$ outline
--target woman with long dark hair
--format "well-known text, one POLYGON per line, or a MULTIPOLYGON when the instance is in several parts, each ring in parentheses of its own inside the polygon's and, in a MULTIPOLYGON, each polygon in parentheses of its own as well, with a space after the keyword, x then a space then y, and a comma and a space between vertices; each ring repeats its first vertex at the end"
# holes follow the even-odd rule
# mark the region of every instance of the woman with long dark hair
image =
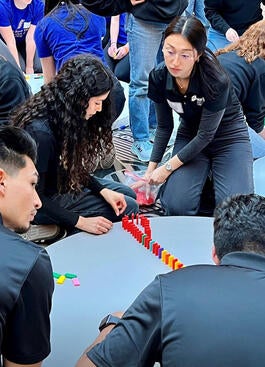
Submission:
MULTIPOLYGON (((102 43, 102 38, 105 33, 105 18, 94 14, 82 6, 78 0, 54 0, 51 2, 48 0, 44 10, 51 9, 37 25, 34 36, 39 57, 42 65, 45 83, 50 82, 66 61, 75 56, 89 53, 99 58, 106 65, 102 43)), ((121 113, 123 109, 125 101, 124 91, 118 79, 111 73, 114 85, 111 91, 110 96, 112 103, 112 123, 116 120, 121 113)))
POLYGON ((241 108, 228 77, 211 51, 205 48, 207 39, 205 29, 201 22, 194 17, 176 17, 166 29, 163 50, 165 62, 161 64, 150 73, 149 84, 149 97, 155 102, 158 121, 158 125, 151 157, 146 176, 152 184, 163 184, 160 190, 159 197, 167 215, 195 215, 199 212, 202 191, 207 178, 211 171, 216 205, 227 196, 238 193, 247 194, 253 192, 252 153, 247 128, 241 108), (163 165, 158 167, 173 129, 173 120, 172 111, 176 111, 180 117, 180 123, 171 159, 163 165))
POLYGON ((94 161, 99 155, 108 153, 113 147, 111 136, 111 110, 109 94, 113 86, 113 81, 108 68, 104 67, 100 60, 90 55, 81 55, 67 61, 54 79, 42 87, 41 91, 32 97, 12 115, 12 123, 27 130, 37 142, 38 148, 38 158, 37 167, 40 177, 38 192, 43 205, 35 219, 37 224, 55 223, 73 230, 75 228, 97 234, 106 233, 112 226, 112 222, 119 221, 124 214, 130 214, 138 211, 134 192, 126 186, 102 179, 97 179, 90 174, 94 166, 94 161), (107 150, 102 151, 102 140, 107 150))

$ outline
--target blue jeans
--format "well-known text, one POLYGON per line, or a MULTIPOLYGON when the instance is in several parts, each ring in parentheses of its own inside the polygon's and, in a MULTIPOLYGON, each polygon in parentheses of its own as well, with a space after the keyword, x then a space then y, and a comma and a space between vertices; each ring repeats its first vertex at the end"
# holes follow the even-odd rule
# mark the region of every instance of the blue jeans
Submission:
POLYGON ((205 27, 209 27, 209 23, 205 15, 204 6, 204 0, 189 0, 189 2, 188 6, 185 11, 188 15, 195 15, 197 19, 199 19, 205 27))
POLYGON ((149 127, 155 128, 157 124, 155 114, 153 103, 151 108, 151 100, 147 97, 148 89, 148 80, 150 71, 154 68, 157 62, 161 62, 161 54, 159 50, 161 46, 162 35, 167 25, 167 24, 155 22, 148 22, 135 18, 131 13, 128 18, 127 29, 127 37, 130 47, 129 57, 130 59, 130 74, 129 97, 129 110, 130 126, 132 131, 133 137, 135 141, 149 141, 149 127), (157 55, 160 55, 159 60, 157 60, 157 55))
POLYGON ((217 31, 210 26, 208 32, 208 38, 207 47, 213 52, 217 51, 218 49, 223 48, 230 44, 230 42, 226 39, 225 35, 217 31))
POLYGON ((250 127, 248 125, 248 129, 251 145, 252 146, 253 158, 256 159, 261 158, 265 156, 265 140, 257 133, 250 127))
POLYGON ((265 196, 265 184, 264 186, 265 178, 265 157, 264 157, 254 161, 253 166, 254 186, 254 192, 259 195, 264 196, 265 196))

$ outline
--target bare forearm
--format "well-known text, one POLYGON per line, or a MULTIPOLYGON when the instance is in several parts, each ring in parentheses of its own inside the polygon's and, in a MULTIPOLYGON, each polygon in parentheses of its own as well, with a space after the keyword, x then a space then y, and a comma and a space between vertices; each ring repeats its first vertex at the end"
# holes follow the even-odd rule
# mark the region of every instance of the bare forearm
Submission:
POLYGON ((34 40, 31 39, 26 41, 26 69, 33 69, 33 64, 35 52, 36 50, 36 46, 34 40))

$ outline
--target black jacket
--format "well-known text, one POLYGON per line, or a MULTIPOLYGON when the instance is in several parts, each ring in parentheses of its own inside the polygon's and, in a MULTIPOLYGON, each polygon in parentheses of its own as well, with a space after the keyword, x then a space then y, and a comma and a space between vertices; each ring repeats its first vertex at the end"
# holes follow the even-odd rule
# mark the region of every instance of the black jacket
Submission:
POLYGON ((0 119, 0 125, 8 122, 9 115, 12 109, 20 104, 26 100, 31 94, 29 86, 26 81, 23 74, 19 68, 14 66, 8 61, 4 57, 0 56, 0 119))
POLYGON ((94 13, 101 15, 112 15, 119 14, 123 12, 128 12, 132 13, 135 17, 147 21, 158 22, 162 22, 169 23, 176 15, 181 15, 186 8, 188 4, 188 0, 147 0, 143 3, 132 7, 130 0, 82 0, 82 4, 87 8, 94 13))
POLYGON ((205 14, 211 25, 214 29, 223 34, 225 34, 229 28, 235 29, 239 35, 242 35, 249 26, 262 19, 261 3, 265 4, 265 0, 205 0, 205 14))

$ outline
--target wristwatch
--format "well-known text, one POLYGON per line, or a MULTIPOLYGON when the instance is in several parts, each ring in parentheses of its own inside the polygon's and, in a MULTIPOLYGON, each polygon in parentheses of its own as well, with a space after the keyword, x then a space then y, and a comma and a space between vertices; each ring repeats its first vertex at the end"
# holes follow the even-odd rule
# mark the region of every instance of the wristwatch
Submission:
POLYGON ((104 317, 101 321, 99 325, 99 330, 100 332, 105 328, 110 325, 116 325, 120 320, 120 318, 112 315, 113 314, 108 314, 108 315, 104 317))
POLYGON ((166 161, 165 168, 166 170, 170 172, 172 172, 173 171, 171 163, 168 161, 167 163, 166 161))

